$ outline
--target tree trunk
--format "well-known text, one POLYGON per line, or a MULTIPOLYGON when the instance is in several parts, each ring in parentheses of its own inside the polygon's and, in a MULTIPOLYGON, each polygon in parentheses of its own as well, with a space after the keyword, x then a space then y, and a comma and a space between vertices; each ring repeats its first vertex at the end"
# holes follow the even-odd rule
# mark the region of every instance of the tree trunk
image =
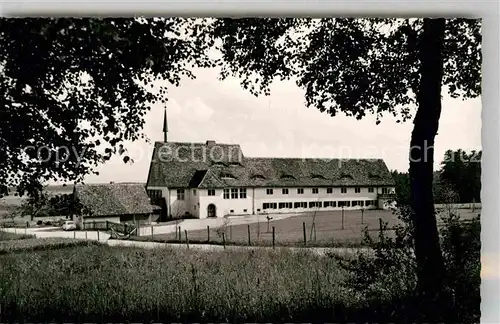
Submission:
POLYGON ((414 121, 414 127, 411 139, 409 176, 410 174, 412 216, 414 227, 415 253, 417 262, 418 290, 424 300, 432 303, 441 291, 444 271, 444 265, 439 240, 432 188, 433 180, 434 142, 438 129, 439 120, 441 112, 441 88, 443 73, 442 47, 444 38, 445 19, 424 19, 423 34, 419 44, 420 72, 421 77, 417 95, 418 109, 414 121))

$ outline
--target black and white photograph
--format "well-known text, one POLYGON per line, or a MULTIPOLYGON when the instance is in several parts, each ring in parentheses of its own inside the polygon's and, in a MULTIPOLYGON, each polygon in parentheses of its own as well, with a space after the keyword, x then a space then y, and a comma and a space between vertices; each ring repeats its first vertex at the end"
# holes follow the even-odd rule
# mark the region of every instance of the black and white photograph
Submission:
POLYGON ((481 318, 481 280, 498 279, 499 274, 488 255, 481 255, 482 168, 482 18, 447 17, 318 18, 294 17, 128 17, 0 18, 0 278, 0 322, 259 323, 479 323, 481 318))

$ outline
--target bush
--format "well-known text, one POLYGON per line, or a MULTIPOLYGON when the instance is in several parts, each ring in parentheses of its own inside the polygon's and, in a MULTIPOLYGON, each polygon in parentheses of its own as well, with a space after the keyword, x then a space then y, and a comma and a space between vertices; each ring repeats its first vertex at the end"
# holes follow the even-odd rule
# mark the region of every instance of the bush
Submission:
POLYGON ((358 292, 360 296, 366 296, 368 305, 378 317, 372 320, 377 321, 446 322, 479 322, 480 310, 480 228, 479 217, 467 222, 461 221, 457 213, 449 213, 443 218, 444 224, 440 230, 440 237, 445 267, 445 287, 435 308, 440 314, 432 315, 440 318, 424 318, 419 305, 416 289, 417 280, 416 271, 416 262, 414 253, 412 236, 413 228, 408 207, 404 207, 396 212, 403 225, 395 225, 395 235, 391 238, 381 232, 377 240, 372 239, 365 228, 365 241, 367 245, 372 247, 372 254, 359 254, 349 259, 339 259, 341 267, 348 271, 349 275, 346 281, 346 286, 358 292))

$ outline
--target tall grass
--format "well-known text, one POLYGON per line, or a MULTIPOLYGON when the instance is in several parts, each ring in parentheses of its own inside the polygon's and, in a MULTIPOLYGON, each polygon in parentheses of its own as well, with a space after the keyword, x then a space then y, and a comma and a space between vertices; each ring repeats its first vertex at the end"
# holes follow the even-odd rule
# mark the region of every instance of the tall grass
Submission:
POLYGON ((334 259, 316 256, 306 252, 302 253, 284 251, 218 252, 204 252, 163 249, 144 250, 140 249, 102 246, 85 246, 70 249, 11 254, 0 256, 0 300, 2 313, 0 320, 75 321, 215 321, 219 322, 250 321, 285 321, 310 320, 321 314, 331 321, 343 320, 349 309, 355 308, 356 295, 340 286, 344 276, 334 259))
POLYGON ((18 240, 0 241, 0 255, 14 253, 33 251, 46 250, 77 247, 78 246, 83 246, 100 245, 101 243, 94 241, 80 240, 76 239, 60 238, 42 238, 38 239, 28 238, 18 240))
POLYGON ((6 241, 19 240, 35 238, 35 235, 27 234, 21 234, 6 232, 0 230, 0 241, 6 241))

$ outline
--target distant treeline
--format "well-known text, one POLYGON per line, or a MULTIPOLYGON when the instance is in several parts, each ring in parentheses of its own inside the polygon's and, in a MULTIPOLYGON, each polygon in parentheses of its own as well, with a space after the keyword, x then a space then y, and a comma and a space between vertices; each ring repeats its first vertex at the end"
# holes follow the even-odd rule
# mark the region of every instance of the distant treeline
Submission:
MULTIPOLYGON (((434 173, 434 179, 433 190, 435 203, 439 204, 452 203, 461 203, 480 202, 481 180, 481 165, 482 151, 472 151, 469 153, 463 150, 459 149, 455 151, 451 150, 446 151, 441 165, 441 169, 434 173)), ((410 204, 410 185, 409 174, 406 172, 391 171, 396 184, 396 193, 399 204, 410 204)))

